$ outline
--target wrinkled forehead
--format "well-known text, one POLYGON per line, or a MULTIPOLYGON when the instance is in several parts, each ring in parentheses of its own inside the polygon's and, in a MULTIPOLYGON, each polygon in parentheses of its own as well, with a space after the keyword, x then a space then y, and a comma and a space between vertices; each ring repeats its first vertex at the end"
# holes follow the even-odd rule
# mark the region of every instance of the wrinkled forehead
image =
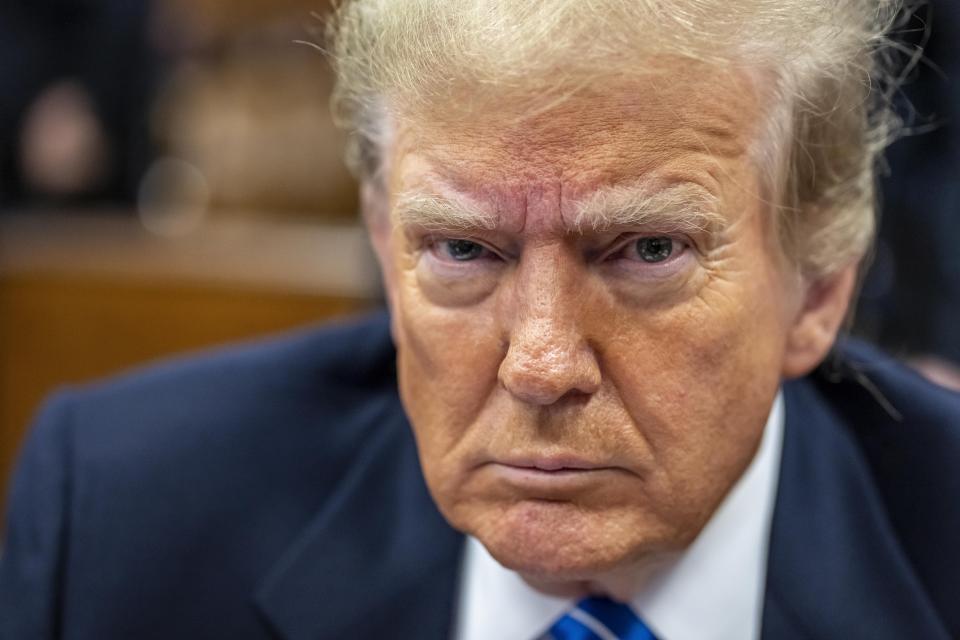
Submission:
POLYGON ((389 186, 394 201, 417 193, 458 192, 502 213, 531 198, 569 202, 572 208, 599 189, 640 182, 669 184, 690 183, 719 198, 725 180, 731 180, 751 162, 762 131, 764 99, 755 76, 739 70, 720 70, 691 62, 675 63, 630 79, 602 78, 567 94, 542 99, 513 99, 495 95, 463 95, 460 101, 422 113, 399 113, 388 157, 389 186))

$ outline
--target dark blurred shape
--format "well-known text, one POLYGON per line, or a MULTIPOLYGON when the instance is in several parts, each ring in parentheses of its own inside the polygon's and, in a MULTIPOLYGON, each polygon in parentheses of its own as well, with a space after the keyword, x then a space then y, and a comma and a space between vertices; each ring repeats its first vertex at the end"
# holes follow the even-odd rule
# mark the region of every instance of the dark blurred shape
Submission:
POLYGON ((896 142, 888 151, 889 175, 882 179, 882 214, 876 259, 866 280, 858 314, 859 331, 900 355, 917 356, 922 370, 935 371, 941 382, 951 366, 960 366, 960 175, 960 59, 957 55, 957 43, 960 39, 960 5, 953 0, 934 0, 919 9, 900 32, 905 46, 915 48, 926 40, 925 57, 898 96, 898 107, 908 125, 916 132, 896 142))
POLYGON ((144 166, 151 154, 145 116, 158 75, 158 57, 145 38, 151 6, 147 0, 6 0, 0 4, 0 130, 0 206, 21 205, 25 202, 133 202, 144 166))

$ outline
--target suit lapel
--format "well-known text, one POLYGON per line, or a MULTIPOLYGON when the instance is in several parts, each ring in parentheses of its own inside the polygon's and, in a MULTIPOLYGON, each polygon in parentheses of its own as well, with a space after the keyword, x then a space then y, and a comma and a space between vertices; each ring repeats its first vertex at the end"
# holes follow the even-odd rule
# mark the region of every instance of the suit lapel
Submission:
POLYGON ((893 532, 866 463, 849 431, 808 381, 787 383, 785 393, 787 415, 778 495, 772 524, 761 636, 766 640, 854 638, 893 639, 912 637, 930 639, 949 638, 945 631, 893 532))
POLYGON ((352 638, 447 638, 450 632, 456 596, 462 538, 446 524, 435 507, 423 483, 413 439, 398 400, 391 398, 388 409, 381 413, 384 423, 371 430, 358 430, 376 434, 371 441, 363 443, 363 452, 330 500, 270 572, 255 596, 256 604, 272 629, 285 640, 310 640, 352 638))

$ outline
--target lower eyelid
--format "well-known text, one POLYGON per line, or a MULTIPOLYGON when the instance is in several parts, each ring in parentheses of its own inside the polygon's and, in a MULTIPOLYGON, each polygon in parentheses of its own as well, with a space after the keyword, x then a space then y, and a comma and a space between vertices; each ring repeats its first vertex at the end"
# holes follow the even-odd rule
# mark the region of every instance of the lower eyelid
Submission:
POLYGON ((687 271, 696 260, 689 248, 685 248, 685 250, 663 262, 657 263, 647 263, 637 259, 633 260, 625 259, 614 261, 609 265, 624 277, 640 279, 647 278, 652 280, 667 279, 687 271))

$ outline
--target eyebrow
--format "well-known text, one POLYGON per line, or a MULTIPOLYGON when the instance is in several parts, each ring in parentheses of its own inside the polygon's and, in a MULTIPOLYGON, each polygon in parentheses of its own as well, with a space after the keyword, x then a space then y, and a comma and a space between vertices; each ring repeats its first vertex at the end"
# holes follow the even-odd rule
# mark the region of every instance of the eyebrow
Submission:
POLYGON ((481 230, 492 231, 497 228, 498 217, 486 211, 476 203, 466 198, 460 198, 455 202, 437 195, 409 192, 405 192, 398 196, 395 206, 397 221, 403 227, 416 227, 431 231, 464 231, 481 230))
POLYGON ((602 232, 620 228, 653 227, 663 231, 694 233, 723 229, 726 221, 718 212, 718 198, 703 187, 689 182, 680 182, 661 189, 653 189, 643 186, 613 186, 600 189, 578 203, 572 227, 580 233, 586 227, 596 232, 602 232))
MULTIPOLYGON (((722 229, 726 220, 717 212, 718 199, 703 187, 689 182, 681 182, 664 188, 652 189, 644 185, 621 185, 601 188, 575 204, 575 213, 570 223, 571 230, 581 233, 588 229, 595 232, 606 232, 622 228, 653 227, 661 231, 693 233, 722 229)), ((496 231, 500 217, 482 208, 480 204, 467 197, 452 199, 427 193, 403 192, 398 197, 394 206, 397 223, 402 226, 442 232, 496 231)))

